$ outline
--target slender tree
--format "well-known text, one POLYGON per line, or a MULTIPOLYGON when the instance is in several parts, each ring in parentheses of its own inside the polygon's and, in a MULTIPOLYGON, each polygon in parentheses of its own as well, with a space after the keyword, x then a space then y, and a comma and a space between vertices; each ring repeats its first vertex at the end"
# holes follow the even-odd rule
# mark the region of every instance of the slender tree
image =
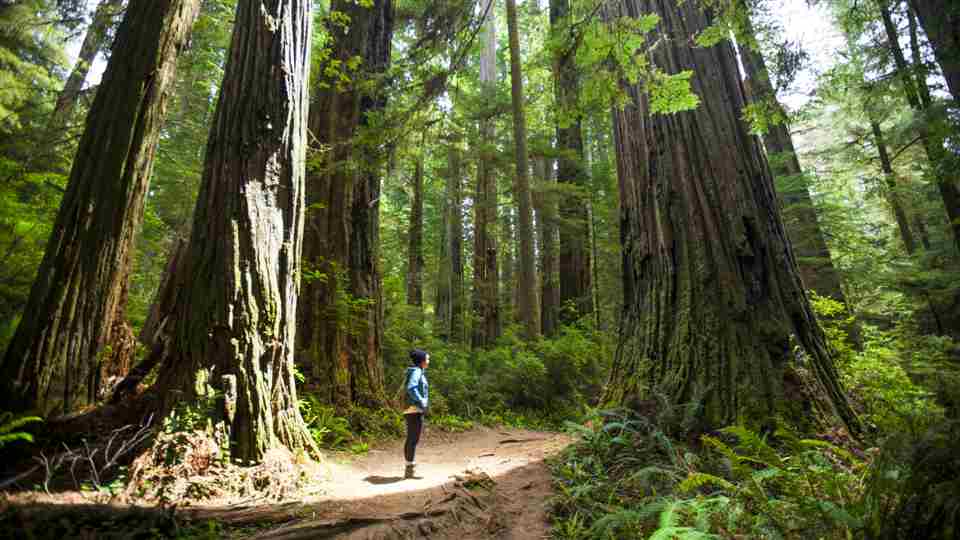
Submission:
POLYGON ((898 227, 901 239, 908 254, 913 254, 916 250, 916 243, 905 208, 901 201, 895 174, 880 124, 878 120, 871 118, 870 122, 873 141, 876 148, 887 190, 886 195, 898 227))
POLYGON ((6 410, 36 409, 46 413, 56 410, 67 412, 94 402, 100 383, 100 349, 108 341, 127 278, 135 236, 143 214, 144 202, 166 101, 174 79, 177 56, 186 43, 200 0, 132 0, 117 33, 110 59, 88 116, 67 186, 39 271, 24 312, 32 315, 23 319, 5 354, 1 369, 6 410))
POLYGON ((450 284, 449 288, 450 294, 449 338, 453 342, 459 343, 465 341, 465 322, 464 315, 465 305, 464 284, 463 241, 464 235, 462 201, 461 151, 456 140, 452 140, 448 151, 448 197, 447 201, 448 223, 448 232, 447 237, 450 268, 450 284))
POLYGON ((229 435, 231 458, 248 462, 259 462, 267 450, 278 443, 291 448, 312 448, 312 439, 298 411, 293 365, 304 209, 304 164, 306 155, 311 6, 309 0, 238 1, 230 50, 206 152, 204 172, 185 259, 178 269, 184 276, 174 304, 170 338, 158 381, 164 412, 173 409, 180 402, 212 398, 211 387, 224 395, 220 418, 229 435))
POLYGON ((840 385, 827 343, 810 307, 781 218, 770 171, 756 138, 750 135, 741 119, 745 100, 734 49, 726 40, 710 47, 696 46, 692 37, 713 24, 711 10, 696 3, 665 0, 621 0, 611 15, 633 17, 651 13, 659 16, 658 44, 649 51, 652 63, 668 75, 691 70, 690 86, 701 102, 695 110, 668 115, 654 115, 642 86, 625 84, 630 100, 624 109, 614 111, 614 131, 621 203, 624 303, 618 347, 604 399, 607 403, 629 403, 644 397, 647 388, 655 388, 682 404, 702 396, 702 424, 715 427, 735 421, 768 419, 783 402, 783 377, 791 352, 791 334, 806 349, 809 363, 833 409, 852 427, 859 425, 840 385))
POLYGON ((525 118, 523 85, 515 0, 505 0, 508 26, 511 73, 511 88, 516 169, 516 176, 514 186, 514 196, 517 202, 517 232, 519 237, 518 294, 518 315, 528 338, 536 338, 540 333, 540 322, 536 288, 537 280, 534 253, 534 237, 527 143, 527 131, 525 118))
POLYGON ((314 379, 325 382, 328 402, 344 406, 355 403, 377 406, 385 404, 381 351, 382 311, 379 266, 379 236, 380 150, 373 145, 366 145, 359 135, 369 123, 369 113, 382 109, 386 103, 375 78, 389 66, 393 28, 393 6, 391 0, 377 0, 370 4, 355 3, 348 0, 333 0, 330 11, 344 14, 350 22, 345 26, 340 18, 331 18, 328 24, 331 54, 321 73, 315 99, 311 106, 309 129, 318 142, 318 158, 308 172, 306 193, 308 210, 304 242, 305 280, 299 306, 297 356, 314 379), (362 59, 356 72, 349 72, 350 83, 343 83, 338 70, 353 64, 356 58, 362 59))
MULTIPOLYGON (((488 113, 480 120, 480 148, 477 166, 477 182, 474 199, 474 226, 473 293, 472 305, 474 320, 472 338, 472 346, 478 348, 489 348, 499 336, 500 324, 498 259, 496 236, 494 228, 497 221, 497 200, 496 179, 492 162, 494 149, 491 142, 494 138, 494 121, 488 113)), ((485 17, 482 30, 482 46, 480 60, 480 79, 481 91, 485 102, 494 103, 496 98, 496 20, 493 0, 486 0, 484 4, 485 17)))
POLYGON ((422 144, 415 158, 415 165, 413 177, 413 200, 410 212, 410 218, 408 240, 407 287, 407 305, 416 306, 422 311, 423 305, 423 271, 424 267, 423 246, 423 191, 424 187, 423 170, 424 165, 423 148, 422 144))
MULTIPOLYGON (((579 76, 574 60, 576 49, 570 45, 555 52, 553 66, 556 100, 559 105, 556 130, 558 161, 557 182, 568 186, 565 191, 566 195, 560 202, 559 303, 565 308, 562 313, 568 321, 590 314, 594 310, 591 259, 589 239, 590 234, 586 194, 589 188, 587 171, 584 166, 584 154, 581 116, 578 108, 579 76)), ((550 0, 550 23, 554 33, 561 33, 570 28, 570 0, 550 0)), ((559 43, 568 43, 563 39, 558 39, 559 43)))
POLYGON ((537 156, 534 160, 535 179, 537 186, 533 193, 533 199, 538 229, 537 235, 538 245, 541 300, 541 330, 544 335, 551 336, 555 334, 559 323, 560 293, 558 274, 558 260, 557 205, 554 190, 552 189, 553 177, 547 157, 537 156))
POLYGON ((77 60, 57 99, 51 121, 52 128, 61 127, 70 116, 76 104, 90 69, 98 53, 103 49, 107 39, 110 25, 114 17, 120 10, 124 0, 101 0, 94 13, 91 23, 88 27, 79 51, 77 60))

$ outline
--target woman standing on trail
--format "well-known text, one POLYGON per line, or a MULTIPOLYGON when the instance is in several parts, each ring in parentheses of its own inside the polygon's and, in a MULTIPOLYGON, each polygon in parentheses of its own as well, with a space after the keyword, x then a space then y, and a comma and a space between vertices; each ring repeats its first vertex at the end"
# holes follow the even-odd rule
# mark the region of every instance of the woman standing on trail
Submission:
POLYGON ((425 372, 429 364, 429 354, 422 350, 417 349, 410 352, 410 357, 413 365, 406 370, 406 380, 405 384, 408 407, 404 411, 406 423, 406 439, 404 450, 406 462, 404 478, 414 478, 415 466, 415 452, 423 427, 423 418, 428 405, 428 383, 425 372))

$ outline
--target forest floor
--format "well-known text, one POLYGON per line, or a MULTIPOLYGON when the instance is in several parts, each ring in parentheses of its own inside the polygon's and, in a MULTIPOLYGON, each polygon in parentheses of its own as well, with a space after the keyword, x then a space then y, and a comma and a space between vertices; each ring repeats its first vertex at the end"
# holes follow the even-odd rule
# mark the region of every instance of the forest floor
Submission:
MULTIPOLYGON (((246 538, 264 540, 292 540, 312 538, 373 539, 427 538, 444 540, 503 539, 541 539, 549 536, 547 501, 553 493, 550 473, 544 460, 560 451, 573 440, 567 435, 506 428, 477 428, 456 434, 430 428, 428 424, 418 449, 416 477, 407 480, 403 476, 402 441, 389 441, 375 446, 363 455, 329 454, 320 485, 308 486, 313 494, 279 503, 198 505, 173 510, 113 504, 80 503, 76 498, 8 498, 0 503, 0 528, 23 527, 27 535, 46 538, 51 519, 65 521, 63 512, 82 516, 83 524, 74 524, 71 531, 90 538, 150 537, 123 531, 126 523, 146 532, 143 524, 155 520, 157 512, 175 513, 176 538, 246 538), (109 532, 98 527, 105 522, 112 524, 109 532)), ((57 539, 75 536, 57 533, 57 539)))

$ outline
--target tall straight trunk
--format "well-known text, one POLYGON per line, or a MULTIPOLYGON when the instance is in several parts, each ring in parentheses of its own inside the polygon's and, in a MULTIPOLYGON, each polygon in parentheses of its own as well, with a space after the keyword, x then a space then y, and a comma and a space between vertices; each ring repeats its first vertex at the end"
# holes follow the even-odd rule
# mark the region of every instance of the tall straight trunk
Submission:
POLYGON ((451 342, 460 343, 464 342, 466 337, 464 315, 465 306, 464 283, 463 250, 462 180, 461 169, 461 152, 454 141, 448 150, 448 219, 449 226, 447 239, 449 244, 450 276, 450 316, 449 321, 450 327, 449 334, 451 342))
MULTIPOLYGON (((930 109, 932 105, 928 91, 921 92, 920 88, 926 86, 926 80, 916 80, 916 69, 908 64, 899 42, 899 32, 894 22, 886 0, 877 0, 883 24, 888 40, 888 46, 894 59, 898 75, 902 83, 906 100, 916 114, 924 118, 918 125, 918 131, 931 167, 931 175, 938 188, 944 206, 956 249, 960 253, 960 189, 957 178, 958 173, 951 158, 944 147, 943 129, 931 129, 931 125, 935 126, 944 122, 942 118, 932 116, 930 109)), ((960 13, 954 21, 960 25, 960 13)), ((955 29, 960 34, 960 26, 955 29)))
POLYGON ((351 74, 352 81, 346 84, 323 75, 311 106, 309 128, 318 141, 319 165, 308 172, 306 196, 308 209, 303 255, 308 277, 299 300, 297 356, 314 379, 324 382, 325 400, 339 406, 358 404, 379 407, 385 403, 381 349, 382 320, 381 279, 377 262, 379 251, 380 150, 364 142, 358 135, 366 124, 367 114, 381 109, 386 105, 381 92, 364 90, 361 85, 385 71, 389 65, 393 23, 392 0, 377 0, 368 6, 345 0, 334 0, 330 8, 349 17, 349 29, 333 22, 328 29, 333 53, 330 62, 346 63, 357 57, 362 59, 360 72, 351 74))
POLYGON ((533 199, 537 217, 538 230, 537 235, 540 260, 539 268, 541 280, 541 330, 544 335, 551 336, 555 334, 557 329, 560 304, 560 294, 559 281, 557 273, 558 261, 557 206, 554 191, 551 186, 553 177, 548 160, 541 155, 534 159, 535 180, 539 189, 534 190, 533 199))
POLYGON ((164 411, 174 410, 178 402, 212 398, 210 387, 223 394, 217 418, 228 434, 232 459, 259 463, 267 450, 278 443, 291 448, 313 448, 312 439, 298 411, 293 364, 304 211, 304 165, 306 155, 311 6, 309 0, 262 0, 258 2, 238 2, 230 50, 206 152, 203 177, 184 264, 179 267, 189 279, 184 279, 173 310, 172 340, 166 352, 158 381, 164 411))
MULTIPOLYGON (((845 302, 839 274, 835 268, 820 225, 815 207, 789 131, 789 126, 785 121, 770 125, 762 137, 778 187, 777 191, 783 203, 783 221, 793 246, 803 284, 821 295, 845 302)), ((750 101, 770 107, 786 118, 786 113, 778 100, 761 53, 754 47, 741 47, 741 58, 749 88, 750 101)), ((751 22, 746 18, 746 31, 752 34, 753 30, 751 22)))
POLYGON ((66 413, 94 402, 100 383, 100 349, 109 338, 126 279, 136 235, 143 214, 144 202, 167 98, 175 77, 176 60, 187 39, 198 10, 199 0, 133 0, 118 30, 113 53, 88 116, 61 205, 24 313, 31 314, 23 319, 6 352, 1 366, 6 410, 35 409, 47 414, 56 410, 66 413))
MULTIPOLYGON (((494 139, 494 124, 492 118, 485 115, 480 124, 480 148, 477 166, 477 182, 474 200, 474 227, 473 294, 472 307, 474 320, 471 346, 483 349, 490 348, 499 336, 501 323, 500 318, 498 260, 496 236, 494 228, 497 222, 497 198, 496 179, 492 164, 494 150, 491 143, 494 139)), ((496 95, 496 46, 495 13, 493 0, 486 0, 484 8, 485 16, 482 32, 482 48, 480 62, 480 78, 481 90, 486 102, 494 103, 496 95)))
MULTIPOLYGON (((556 100, 563 119, 557 118, 556 134, 559 160, 558 164, 557 181, 569 186, 560 202, 559 302, 563 308, 562 315, 565 322, 570 322, 594 311, 591 259, 589 240, 590 230, 587 207, 588 175, 584 165, 584 154, 581 116, 578 110, 579 79, 574 60, 575 49, 570 48, 557 52, 553 65, 556 100)), ((563 32, 570 23, 570 0, 550 0, 550 21, 553 33, 563 32)))
POLYGON ((893 212, 904 247, 908 254, 913 254, 916 250, 916 242, 910 227, 910 222, 901 200, 895 174, 879 122, 871 118, 870 122, 872 131, 887 189, 887 198, 893 212))
POLYGON ((517 231, 519 237, 518 314, 524 327, 527 338, 534 339, 540 334, 540 325, 536 286, 537 280, 534 253, 534 235, 526 135, 525 108, 515 0, 505 0, 508 26, 511 72, 511 89, 515 151, 516 171, 514 190, 518 210, 517 231))
POLYGON ((676 404, 702 398, 702 427, 722 426, 735 421, 757 422, 771 419, 782 405, 785 366, 792 357, 791 335, 805 348, 810 365, 831 408, 853 429, 859 425, 841 387, 828 346, 807 299, 781 218, 771 173, 759 145, 741 120, 745 99, 733 46, 725 41, 711 47, 697 47, 691 38, 714 22, 710 9, 692 2, 678 3, 671 0, 620 0, 617 16, 639 17, 652 12, 661 17, 658 35, 672 37, 651 50, 651 62, 668 74, 692 70, 691 88, 702 102, 696 110, 669 115, 653 115, 642 86, 625 84, 631 99, 625 109, 614 111, 614 133, 621 202, 624 302, 618 348, 604 397, 606 403, 630 403, 645 397, 650 388, 664 393, 676 404))
POLYGON ((500 279, 501 283, 500 291, 502 311, 501 323, 512 324, 517 321, 516 310, 516 293, 517 289, 515 276, 516 264, 516 244, 514 232, 514 217, 512 208, 505 208, 502 218, 501 227, 502 238, 501 249, 503 256, 500 279))
POLYGON ((51 120, 51 127, 62 127, 70 116, 77 103, 84 83, 97 54, 104 48, 109 28, 114 16, 122 9, 123 0, 101 0, 97 7, 80 48, 77 60, 60 93, 57 98, 51 120))
POLYGON ((451 266, 450 243, 450 207, 451 185, 448 177, 441 206, 441 223, 438 242, 437 273, 435 300, 435 323, 434 334, 446 342, 450 339, 451 301, 451 266))
POLYGON ((960 104, 960 4, 952 0, 908 0, 909 5, 917 15, 931 45, 935 56, 940 66, 950 92, 956 102, 960 104))
POLYGON ((413 179, 413 201, 410 213, 410 218, 408 238, 407 293, 407 304, 418 307, 422 312, 423 302, 423 290, 422 286, 424 262, 422 236, 423 238, 423 172, 424 160, 421 152, 416 157, 413 179))

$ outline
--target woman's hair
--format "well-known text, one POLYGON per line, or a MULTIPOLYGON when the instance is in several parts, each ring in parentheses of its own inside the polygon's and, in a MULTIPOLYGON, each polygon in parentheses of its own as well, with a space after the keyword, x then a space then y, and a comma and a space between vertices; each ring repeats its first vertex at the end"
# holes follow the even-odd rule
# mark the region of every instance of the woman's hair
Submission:
POLYGON ((413 365, 417 365, 419 366, 422 362, 426 360, 428 354, 424 351, 419 349, 414 349, 409 354, 411 361, 413 365))

